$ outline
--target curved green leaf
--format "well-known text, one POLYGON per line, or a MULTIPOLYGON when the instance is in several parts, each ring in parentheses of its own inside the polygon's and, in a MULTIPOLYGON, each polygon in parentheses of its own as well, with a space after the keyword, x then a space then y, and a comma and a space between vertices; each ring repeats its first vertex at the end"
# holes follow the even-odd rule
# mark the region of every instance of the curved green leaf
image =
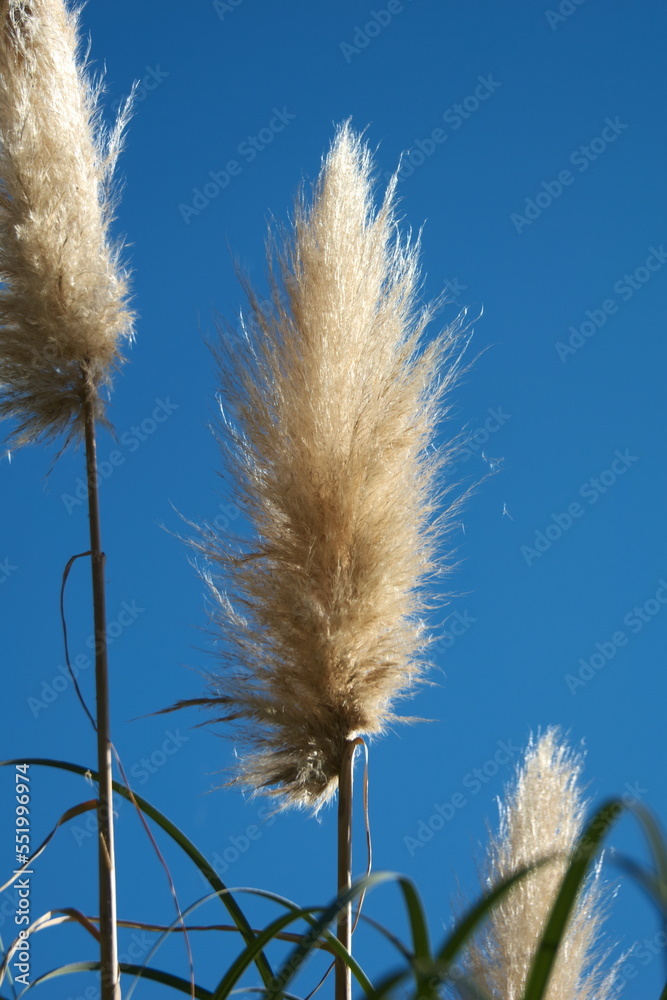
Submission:
MULTIPOLYGON (((420 979, 419 1000, 429 1000, 437 996, 437 988, 450 977, 450 970, 456 958, 478 925, 501 897, 518 881, 548 862, 549 859, 541 859, 539 862, 521 869, 496 886, 465 912, 441 947, 430 967, 422 972, 420 979)), ((375 992, 375 1000, 382 1000, 395 986, 408 977, 410 971, 406 970, 399 973, 392 973, 380 983, 375 992)))
MULTIPOLYGON (((191 982, 166 972, 126 963, 120 963, 121 972, 132 975, 142 975, 147 979, 169 986, 181 992, 192 995, 192 986, 191 982)), ((19 1000, 31 989, 44 982, 63 975, 81 972, 100 971, 100 962, 87 962, 71 963, 50 971, 35 979, 19 996, 19 1000)), ((204 988, 195 984, 195 997, 199 1000, 212 1000, 212 994, 204 988)))
POLYGON ((632 859, 615 851, 611 857, 611 861, 619 868, 628 875, 632 877, 645 892, 653 903, 660 908, 663 906, 663 898, 661 885, 659 880, 652 871, 644 868, 632 859))
POLYGON ((645 835, 654 858, 656 873, 654 883, 663 911, 663 916, 667 917, 667 845, 663 834, 656 820, 650 811, 640 803, 634 803, 628 807, 636 816, 644 830, 645 835))
MULTIPOLYGON (((324 911, 321 917, 313 923, 310 931, 305 934, 301 943, 295 947, 276 976, 267 993, 267 1000, 278 1000, 283 994, 284 988, 292 979, 315 946, 315 942, 319 939, 342 910, 352 902, 355 897, 372 888, 387 881, 397 881, 401 887, 406 901, 414 942, 424 963, 430 961, 430 954, 427 931, 422 906, 413 884, 406 877, 394 872, 380 872, 360 879, 353 884, 351 888, 337 897, 324 911)), ((339 952, 340 944, 336 941, 337 953, 353 971, 353 958, 343 949, 339 952)), ((419 982, 420 973, 419 966, 416 961, 414 968, 419 982)), ((336 946, 332 937, 332 948, 336 946)), ((377 996, 377 992, 373 991, 373 997, 377 996)), ((399 978, 404 978, 402 972, 399 978)))
MULTIPOLYGON (((322 910, 322 907, 301 908, 285 898, 264 890, 252 889, 240 889, 236 891, 248 892, 281 904, 289 908, 290 913, 277 918, 260 933, 252 944, 248 945, 223 977, 214 993, 214 1000, 221 1000, 231 994, 231 988, 254 959, 254 954, 258 948, 262 948, 272 940, 290 923, 303 918, 313 927, 320 922, 313 920, 313 914, 322 910)), ((329 950, 347 962, 353 974, 368 996, 373 995, 373 986, 359 965, 334 935, 327 932, 325 927, 324 931, 320 930, 314 939, 309 931, 308 937, 313 942, 309 945, 308 954, 316 948, 321 940, 325 940, 329 950)), ((281 989, 281 996, 285 995, 281 989)))
MULTIPOLYGON (((190 996, 192 995, 192 982, 169 973, 148 967, 125 963, 120 963, 121 973, 145 978, 169 986, 190 996)), ((196 1000, 212 1000, 212 995, 210 991, 195 983, 194 987, 196 1000)))
POLYGON ((490 890, 482 899, 467 911, 446 940, 437 955, 437 965, 444 971, 453 964, 455 959, 478 925, 497 902, 513 885, 535 871, 548 862, 550 858, 545 858, 516 872, 490 890))
POLYGON ((628 808, 621 799, 611 799, 602 805, 593 816, 581 834, 545 928, 529 974, 523 1000, 543 1000, 561 940, 566 931, 568 922, 588 873, 589 868, 599 850, 603 839, 616 820, 628 808))
POLYGON ((409 918, 415 956, 413 965, 416 981, 417 995, 421 995, 425 971, 433 961, 427 924, 424 909, 418 893, 413 883, 404 877, 399 880, 400 887, 403 893, 409 918))
POLYGON ((305 915, 306 911, 297 911, 299 912, 284 914, 271 922, 265 929, 235 960, 220 981, 213 995, 213 1000, 224 1000, 229 994, 247 968, 252 964, 259 949, 263 948, 273 940, 276 934, 305 915))
MULTIPOLYGON (((246 943, 250 944, 254 939, 254 934, 251 926, 235 899, 228 893, 227 888, 207 860, 189 839, 165 816, 137 793, 130 793, 126 787, 117 781, 113 781, 113 789, 129 801, 135 801, 143 811, 175 841, 193 861, 218 895, 238 928, 246 943)), ((84 776, 90 776, 95 780, 99 779, 97 772, 73 763, 41 758, 27 758, 19 760, 0 761, 0 766, 14 766, 18 763, 55 768, 84 776)), ((256 958, 256 966, 264 984, 268 986, 273 980, 273 971, 265 955, 261 952, 256 958)))
POLYGON ((415 957, 417 961, 430 962, 432 958, 429 934, 423 904, 415 886, 408 878, 401 876, 398 880, 404 896, 410 924, 415 957))
POLYGON ((386 938, 396 949, 407 962, 411 964, 414 960, 414 953, 394 934, 376 920, 362 913, 360 919, 386 938))

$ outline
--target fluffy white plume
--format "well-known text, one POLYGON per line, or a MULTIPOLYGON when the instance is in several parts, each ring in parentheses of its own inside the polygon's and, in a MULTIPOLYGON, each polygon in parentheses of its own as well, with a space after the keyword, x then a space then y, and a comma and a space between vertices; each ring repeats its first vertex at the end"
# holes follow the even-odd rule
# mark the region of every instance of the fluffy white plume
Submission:
POLYGON ((0 414, 15 419, 14 444, 64 434, 71 436, 80 432, 83 395, 91 393, 99 419, 105 412, 99 392, 120 360, 120 341, 132 334, 132 315, 127 306, 127 278, 109 238, 111 177, 120 147, 126 113, 122 113, 114 129, 106 134, 100 119, 98 105, 99 87, 91 83, 79 54, 78 17, 62 0, 4 0, 0 5, 0 281, 0 414))

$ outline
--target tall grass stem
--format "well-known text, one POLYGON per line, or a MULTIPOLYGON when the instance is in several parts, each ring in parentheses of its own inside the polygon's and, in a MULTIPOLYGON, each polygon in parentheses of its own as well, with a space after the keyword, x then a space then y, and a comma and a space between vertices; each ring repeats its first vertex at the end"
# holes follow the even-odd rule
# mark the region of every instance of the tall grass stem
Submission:
MULTIPOLYGON (((363 743, 360 737, 347 742, 343 754, 339 778, 338 801, 338 895, 342 894, 351 887, 352 844, 353 769, 355 753, 358 746, 363 743)), ((351 970, 342 959, 337 958, 335 968, 335 1000, 351 1000, 351 970)), ((350 953, 352 940, 351 903, 341 911, 337 925, 337 938, 350 953)))
POLYGON ((84 423, 90 534, 95 642, 95 668, 97 719, 98 785, 98 864, 101 955, 100 964, 102 1000, 121 1000, 118 959, 112 776, 108 671, 108 657, 106 627, 105 558, 101 543, 101 536, 95 426, 95 389, 90 383, 90 391, 84 397, 84 423))

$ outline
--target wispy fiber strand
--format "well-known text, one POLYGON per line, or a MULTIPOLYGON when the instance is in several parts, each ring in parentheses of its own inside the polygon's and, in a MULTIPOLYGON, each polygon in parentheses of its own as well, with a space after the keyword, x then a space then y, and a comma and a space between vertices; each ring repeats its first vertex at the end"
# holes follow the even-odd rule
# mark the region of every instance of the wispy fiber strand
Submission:
MULTIPOLYGON (((492 1000, 521 1000, 531 965, 577 841, 584 827, 586 806, 581 786, 582 759, 570 751, 555 728, 550 728, 535 742, 530 742, 515 781, 500 804, 500 829, 489 845, 486 878, 487 889, 525 867, 545 858, 554 859, 521 880, 493 909, 486 934, 473 945, 467 956, 466 970, 492 1000)), ((600 940, 608 898, 597 869, 584 889, 562 939, 545 995, 545 1000, 612 1000, 616 995, 615 970, 604 972, 602 965, 607 953, 600 940)))
POLYGON ((374 206, 371 154, 348 125, 339 128, 311 197, 297 200, 292 231, 268 243, 272 298, 268 304, 246 287, 250 305, 241 336, 224 330, 219 351, 223 421, 221 434, 235 502, 253 529, 243 538, 205 530, 201 546, 209 561, 214 616, 222 634, 224 668, 213 678, 210 696, 185 703, 206 705, 221 720, 238 722, 238 780, 253 790, 277 794, 281 805, 321 806, 335 791, 346 742, 359 735, 378 733, 396 719, 392 706, 397 698, 411 691, 424 666, 424 581, 439 566, 434 549, 447 520, 436 516, 444 487, 437 472, 450 453, 433 445, 438 418, 446 411, 442 400, 459 372, 463 345, 459 324, 427 343, 422 336, 433 310, 419 305, 418 245, 399 235, 395 213, 395 180, 378 208, 374 206))
POLYGON ((127 278, 108 233, 112 214, 111 177, 120 148, 129 104, 109 133, 102 124, 98 103, 100 84, 92 81, 79 54, 78 15, 60 0, 3 0, 0 4, 0 282, 0 415, 15 418, 13 443, 82 433, 82 397, 92 394, 98 420, 105 410, 99 392, 120 360, 120 341, 132 333, 132 315, 127 306, 127 278))

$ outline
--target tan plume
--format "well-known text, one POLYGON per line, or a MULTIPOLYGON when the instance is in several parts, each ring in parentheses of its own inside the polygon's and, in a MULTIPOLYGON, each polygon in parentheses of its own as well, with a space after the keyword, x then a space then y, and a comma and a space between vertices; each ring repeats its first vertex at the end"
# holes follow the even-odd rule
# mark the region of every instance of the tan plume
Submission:
MULTIPOLYGON (((581 787, 582 759, 569 750, 556 728, 551 728, 535 741, 531 740, 513 783, 500 803, 500 829, 489 845, 486 878, 487 889, 540 859, 553 859, 525 877, 505 895, 491 913, 487 932, 469 948, 465 969, 491 1000, 522 1000, 532 962, 577 841, 584 828, 586 805, 581 787)), ((603 961, 609 955, 600 941, 609 895, 605 891, 598 866, 583 891, 563 937, 545 995, 545 1000, 610 1000, 617 995, 615 967, 604 972, 603 961)))
POLYGON ((379 207, 374 206, 371 154, 348 125, 339 128, 310 199, 303 196, 297 202, 292 230, 269 244, 272 298, 264 303, 248 286, 249 308, 240 337, 224 330, 219 351, 223 424, 220 434, 237 506, 253 530, 236 540, 226 532, 205 531, 200 545, 209 561, 214 616, 222 634, 224 665, 211 681, 211 695, 182 704, 202 704, 215 712, 218 720, 235 721, 239 762, 237 780, 254 790, 276 793, 282 805, 321 806, 335 792, 345 742, 359 735, 379 733, 397 719, 392 708, 398 697, 411 693, 423 670, 427 640, 422 616, 428 604, 424 582, 445 560, 436 557, 436 544, 449 522, 440 509, 444 487, 438 472, 450 451, 433 446, 437 421, 446 409, 442 400, 461 369, 461 322, 427 342, 423 335, 433 309, 419 305, 418 245, 397 233, 394 180, 379 207))
POLYGON ((120 342, 131 335, 133 317, 127 305, 127 276, 119 262, 119 248, 111 245, 109 233, 113 204, 111 182, 129 107, 125 106, 112 130, 104 130, 98 103, 100 84, 92 82, 79 52, 78 15, 61 0, 4 0, 0 4, 0 281, 0 415, 14 418, 13 443, 80 433, 84 393, 92 394, 98 418, 103 418, 104 408, 100 393, 120 359, 120 342))

